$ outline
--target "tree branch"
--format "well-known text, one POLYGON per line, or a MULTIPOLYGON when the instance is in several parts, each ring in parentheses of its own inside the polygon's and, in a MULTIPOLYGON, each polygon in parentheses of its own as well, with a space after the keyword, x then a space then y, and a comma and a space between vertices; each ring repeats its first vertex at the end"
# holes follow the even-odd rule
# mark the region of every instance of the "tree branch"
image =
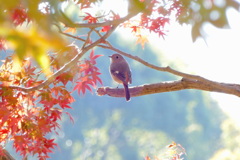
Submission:
MULTIPOLYGON (((182 78, 181 80, 165 82, 158 83, 152 84, 147 84, 139 86, 134 87, 130 87, 129 90, 131 97, 143 96, 144 95, 160 93, 167 92, 177 91, 187 89, 195 89, 207 91, 225 93, 232 94, 232 93, 225 89, 225 87, 220 88, 216 87, 213 86, 200 81, 188 79, 186 78, 182 78)), ((114 88, 106 87, 105 87, 98 88, 97 93, 100 96, 106 95, 114 97, 125 97, 124 90, 123 88, 114 88)), ((240 85, 236 84, 232 84, 220 83, 220 85, 230 87, 230 88, 234 87, 240 89, 240 85)), ((234 94, 235 95, 239 97, 240 97, 240 94, 234 94)))
POLYGON ((75 65, 82 56, 89 50, 96 46, 112 34, 112 33, 116 28, 119 25, 113 25, 111 29, 108 32, 93 43, 85 47, 80 51, 80 50, 77 51, 78 53, 71 61, 67 63, 59 69, 59 70, 49 77, 42 83, 36 86, 32 87, 24 88, 26 87, 16 86, 3 86, 5 87, 13 89, 17 89, 23 91, 27 93, 32 91, 37 90, 43 87, 48 85, 54 81, 54 79, 60 75, 68 69, 75 65))
POLYGON ((3 153, 6 154, 4 156, 0 156, 0 160, 15 160, 7 150, 3 149, 3 153))
POLYGON ((226 83, 221 83, 209 80, 200 76, 194 75, 189 74, 178 71, 171 68, 169 66, 165 67, 161 67, 151 64, 136 56, 131 55, 116 48, 107 46, 100 46, 103 48, 112 50, 122 55, 132 59, 139 62, 140 63, 148 67, 158 71, 167 72, 181 77, 197 81, 204 83, 213 87, 220 90, 224 90, 226 93, 235 95, 239 96, 240 94, 240 88, 235 85, 228 84, 226 83))
MULTIPOLYGON (((225 93, 234 95, 239 96, 240 96, 240 88, 238 84, 234 84, 222 83, 209 80, 200 76, 194 75, 189 74, 185 73, 175 70, 168 66, 166 67, 161 67, 151 64, 136 56, 129 54, 118 49, 113 47, 108 41, 105 46, 100 44, 96 46, 98 46, 105 49, 109 49, 118 53, 122 55, 132 59, 148 67, 158 71, 167 72, 184 78, 190 80, 195 81, 196 84, 200 85, 200 83, 209 86, 211 86, 212 89, 207 91, 213 91, 225 93)), ((64 34, 64 35, 83 41, 83 39, 68 34, 64 34)), ((189 88, 191 89, 207 90, 204 88, 206 87, 200 88, 202 87, 198 88, 196 87, 194 88, 189 88)), ((119 92, 120 96, 121 97, 122 97, 121 94, 123 93, 119 92)), ((187 89, 188 89, 188 88, 184 88, 187 89)))

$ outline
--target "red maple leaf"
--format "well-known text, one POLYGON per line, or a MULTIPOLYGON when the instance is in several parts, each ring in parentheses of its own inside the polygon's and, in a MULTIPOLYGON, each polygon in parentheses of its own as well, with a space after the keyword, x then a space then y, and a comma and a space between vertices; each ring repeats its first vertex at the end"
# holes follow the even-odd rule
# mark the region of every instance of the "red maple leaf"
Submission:
POLYGON ((141 33, 140 26, 132 26, 131 29, 132 27, 132 32, 136 35, 140 35, 141 33))
POLYGON ((133 29, 132 32, 136 33, 138 28, 138 26, 132 26, 131 28, 133 29))
POLYGON ((63 73, 56 78, 57 81, 62 82, 65 87, 66 85, 69 81, 73 81, 73 75, 70 74, 70 72, 66 72, 64 73, 63 73))
POLYGON ((96 60, 99 56, 100 57, 104 55, 94 55, 94 50, 92 50, 89 58, 90 58, 91 61, 94 66, 96 63, 95 59, 96 60))
POLYGON ((93 92, 91 88, 91 86, 95 88, 97 84, 99 81, 102 86, 102 82, 101 79, 97 76, 101 74, 96 66, 94 66, 96 63, 96 59, 103 55, 94 55, 94 50, 92 50, 90 56, 89 55, 90 60, 85 60, 84 63, 83 63, 79 65, 81 69, 80 70, 80 76, 77 80, 76 84, 73 90, 73 91, 78 90, 79 97, 81 92, 82 92, 84 97, 86 90, 89 90, 93 95, 93 92))
POLYGON ((108 30, 112 27, 109 25, 107 26, 103 26, 103 27, 100 32, 108 32, 108 30))
POLYGON ((3 50, 6 52, 6 40, 2 38, 0 38, 0 51, 3 50))
POLYGON ((26 20, 28 24, 30 22, 30 18, 29 18, 25 9, 23 8, 17 8, 13 11, 12 16, 12 20, 14 24, 14 25, 19 26, 17 25, 22 25, 26 20))
POLYGON ((97 23, 98 19, 95 17, 94 17, 89 13, 84 12, 89 16, 87 16, 82 20, 85 20, 83 21, 88 20, 88 23, 97 23))
POLYGON ((68 105, 71 104, 71 100, 66 98, 64 94, 64 96, 62 95, 58 97, 58 102, 60 103, 58 103, 61 108, 63 109, 67 108, 71 109, 73 108, 68 105))

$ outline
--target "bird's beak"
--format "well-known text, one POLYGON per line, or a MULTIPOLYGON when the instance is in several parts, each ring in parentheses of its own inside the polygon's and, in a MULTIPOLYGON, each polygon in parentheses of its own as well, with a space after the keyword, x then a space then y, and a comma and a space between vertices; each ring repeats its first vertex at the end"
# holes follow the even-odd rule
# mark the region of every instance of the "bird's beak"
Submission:
POLYGON ((111 58, 112 58, 112 54, 111 56, 107 56, 111 58))

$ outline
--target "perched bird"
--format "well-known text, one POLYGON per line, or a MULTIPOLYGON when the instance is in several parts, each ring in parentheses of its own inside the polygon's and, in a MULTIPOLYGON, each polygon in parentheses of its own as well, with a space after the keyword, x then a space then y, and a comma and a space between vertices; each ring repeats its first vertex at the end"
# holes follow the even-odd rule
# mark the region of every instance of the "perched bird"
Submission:
POLYGON ((125 96, 127 101, 131 100, 130 99, 130 95, 128 87, 129 86, 127 85, 132 83, 131 71, 129 65, 125 59, 119 54, 114 54, 108 57, 112 58, 111 59, 110 69, 110 73, 114 81, 116 81, 118 83, 123 84, 124 88, 125 96))

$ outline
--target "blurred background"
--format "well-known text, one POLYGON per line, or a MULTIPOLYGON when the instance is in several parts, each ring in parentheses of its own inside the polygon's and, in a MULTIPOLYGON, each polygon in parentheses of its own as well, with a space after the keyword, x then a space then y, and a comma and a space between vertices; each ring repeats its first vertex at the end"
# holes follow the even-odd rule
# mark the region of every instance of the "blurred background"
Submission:
MULTIPOLYGON (((75 124, 71 123, 68 116, 64 116, 61 123, 61 129, 58 136, 54 135, 49 136, 55 137, 59 146, 51 155, 51 159, 62 160, 68 159, 75 160, 142 160, 148 155, 152 157, 156 156, 163 159, 168 159, 167 147, 173 141, 182 145, 185 149, 187 154, 183 159, 190 160, 203 160, 207 159, 214 160, 236 160, 240 159, 240 98, 224 94, 207 92, 195 90, 184 90, 182 91, 156 94, 139 97, 133 97, 130 102, 126 102, 124 98, 115 98, 107 96, 100 97, 95 94, 88 93, 84 96, 79 97, 77 93, 72 94, 76 100, 72 106, 73 110, 67 110, 74 118, 75 124)), ((136 39, 130 36, 131 31, 119 29, 108 39, 113 46, 133 55, 139 56, 146 61, 159 66, 170 66, 180 71, 193 74, 199 75, 218 82, 240 83, 239 67, 240 17, 239 12, 232 9, 227 9, 227 18, 230 25, 230 29, 218 29, 207 23, 204 26, 203 30, 206 40, 199 38, 193 44, 191 34, 191 26, 185 25, 180 25, 172 21, 168 27, 169 32, 164 40, 155 35, 150 35, 148 39, 149 43, 145 44, 145 49, 143 50, 140 44, 136 44, 136 39)), ((139 85, 169 81, 182 79, 173 75, 153 70, 133 60, 126 58, 131 67, 133 80, 132 87, 139 85)), ((108 56, 115 52, 99 48, 95 48, 95 54, 105 55, 97 59, 99 69, 102 73, 101 77, 104 86, 118 87, 111 78, 109 72, 110 61, 108 56)), ((125 11, 118 11, 121 7, 114 1, 116 7, 116 11, 124 15, 125 11)), ((70 8, 68 14, 74 14, 74 9, 70 8)), ((110 4, 110 0, 105 3, 110 4)))

